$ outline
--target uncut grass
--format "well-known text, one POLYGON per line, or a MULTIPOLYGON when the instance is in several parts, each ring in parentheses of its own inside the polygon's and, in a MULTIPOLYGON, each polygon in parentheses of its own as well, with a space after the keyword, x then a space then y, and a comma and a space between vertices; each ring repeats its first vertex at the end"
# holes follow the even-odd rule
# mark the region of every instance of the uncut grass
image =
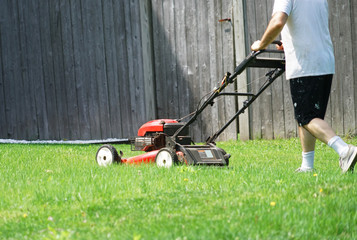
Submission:
MULTIPOLYGON (((332 239, 356 239, 355 227, 357 223, 357 192, 356 188, 357 174, 341 174, 338 165, 338 157, 331 149, 319 143, 316 152, 315 172, 306 174, 297 174, 293 171, 299 166, 301 153, 300 146, 297 139, 268 141, 262 140, 243 142, 227 142, 217 144, 232 155, 229 168, 178 166, 168 169, 160 169, 152 165, 131 166, 115 165, 105 168, 99 168, 94 160, 98 145, 75 146, 59 145, 0 145, 0 239, 110 239, 253 239, 295 239, 327 238, 332 239)), ((130 151, 129 145, 116 145, 117 149, 121 149, 128 156, 141 153, 130 151)), ((357 139, 348 139, 348 142, 356 144, 357 139)))

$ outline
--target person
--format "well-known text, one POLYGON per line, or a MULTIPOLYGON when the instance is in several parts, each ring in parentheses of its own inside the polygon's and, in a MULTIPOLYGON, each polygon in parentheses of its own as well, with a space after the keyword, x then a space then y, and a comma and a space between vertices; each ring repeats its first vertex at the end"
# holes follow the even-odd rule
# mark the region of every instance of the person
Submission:
POLYGON ((252 51, 258 51, 264 49, 277 38, 281 32, 283 48, 285 54, 286 62, 286 77, 290 82, 290 88, 292 100, 294 108, 295 118, 298 124, 298 132, 302 149, 302 165, 295 171, 300 172, 309 172, 313 171, 316 138, 334 149, 339 155, 340 166, 343 172, 352 171, 357 160, 357 148, 344 142, 334 131, 324 119, 326 111, 331 88, 332 79, 335 72, 335 62, 331 37, 329 32, 328 13, 328 5, 327 0, 275 0, 271 19, 261 39, 254 42, 251 46, 252 51))

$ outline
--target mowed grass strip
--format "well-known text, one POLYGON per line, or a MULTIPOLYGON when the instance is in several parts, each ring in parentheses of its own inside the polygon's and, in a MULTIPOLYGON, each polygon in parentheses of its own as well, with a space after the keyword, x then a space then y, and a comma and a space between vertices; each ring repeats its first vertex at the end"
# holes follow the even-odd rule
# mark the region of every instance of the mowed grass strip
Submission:
MULTIPOLYGON (((0 239, 7 239, 357 239, 357 174, 341 174, 336 153, 324 144, 318 143, 315 158, 315 171, 311 173, 294 173, 301 160, 301 152, 298 138, 287 140, 259 140, 244 142, 236 141, 217 143, 232 155, 229 168, 193 166, 176 166, 170 169, 162 169, 150 164, 137 166, 123 165, 115 165, 105 168, 97 166, 94 158, 99 145, 0 145, 0 239)), ((115 145, 116 148, 122 150, 126 156, 137 155, 141 152, 131 152, 129 145, 115 145)), ((346 140, 353 144, 357 144, 357 138, 346 140)))

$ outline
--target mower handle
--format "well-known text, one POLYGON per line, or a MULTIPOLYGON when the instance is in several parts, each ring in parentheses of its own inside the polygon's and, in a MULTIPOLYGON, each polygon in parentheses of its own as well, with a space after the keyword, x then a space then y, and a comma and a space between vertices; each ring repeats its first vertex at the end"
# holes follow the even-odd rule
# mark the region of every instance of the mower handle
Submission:
MULTIPOLYGON (((224 80, 222 80, 221 87, 212 92, 210 96, 204 102, 194 113, 194 115, 181 127, 177 130, 171 138, 172 138, 174 142, 176 138, 180 132, 197 119, 197 117, 208 105, 212 105, 213 101, 228 84, 233 83, 237 76, 243 72, 256 58, 259 54, 264 53, 284 53, 284 51, 280 50, 269 50, 263 49, 265 50, 256 51, 252 51, 250 55, 249 55, 236 67, 235 72, 231 75, 230 73, 226 73, 224 80)), ((280 65, 278 67, 281 71, 279 72, 280 76, 285 70, 284 66, 282 71, 280 65)), ((281 45, 281 41, 273 41, 272 44, 276 44, 281 45)), ((214 137, 216 137, 220 134, 219 132, 219 134, 214 137)), ((274 79, 276 78, 278 77, 274 77, 274 79)), ((264 89, 260 91, 262 92, 264 89)), ((231 123, 230 121, 228 125, 231 123)), ((278 60, 273 60, 276 61, 278 60)))
MULTIPOLYGON (((256 51, 252 51, 236 68, 234 74, 229 78, 232 80, 243 72, 250 63, 259 55, 263 53, 278 53, 280 54, 285 52, 282 50, 263 49, 263 50, 256 51)), ((280 46, 282 45, 282 42, 279 40, 275 40, 270 44, 276 44, 280 46)))

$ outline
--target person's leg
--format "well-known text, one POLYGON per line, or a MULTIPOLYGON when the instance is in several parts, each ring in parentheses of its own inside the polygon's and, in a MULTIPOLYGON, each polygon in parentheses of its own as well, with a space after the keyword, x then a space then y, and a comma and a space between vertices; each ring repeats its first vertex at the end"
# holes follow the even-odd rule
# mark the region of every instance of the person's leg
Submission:
POLYGON ((347 145, 332 129, 327 122, 323 120, 326 112, 332 80, 332 75, 326 75, 324 76, 318 76, 298 78, 290 80, 290 87, 292 99, 294 107, 295 117, 299 125, 299 134, 303 153, 302 167, 296 171, 300 171, 303 166, 313 166, 314 157, 314 153, 316 138, 332 147, 340 156, 340 165, 343 171, 352 170, 357 161, 357 147, 347 145))
POLYGON ((307 152, 314 151, 315 149, 316 138, 306 129, 304 127, 298 126, 298 130, 301 144, 302 150, 303 152, 307 152))
POLYGON ((313 136, 326 144, 328 144, 328 141, 336 135, 334 131, 325 120, 318 118, 314 118, 307 124, 303 126, 304 129, 313 135, 313 136))
POLYGON ((307 131, 304 127, 298 126, 298 131, 300 139, 302 150, 302 161, 301 166, 295 171, 298 172, 308 172, 313 170, 314 164, 314 158, 316 138, 307 131))
MULTIPOLYGON (((316 138, 332 147, 339 155, 340 159, 339 160, 341 168, 343 172, 347 172, 349 170, 353 170, 355 165, 357 161, 357 148, 354 146, 346 144, 339 136, 338 137, 328 123, 322 119, 315 118, 308 123, 309 124, 304 125, 304 129, 310 133, 316 138)), ((309 150, 312 146, 310 142, 310 145, 305 145, 305 149, 309 150)), ((304 144, 308 144, 308 138, 306 138, 304 144)))

